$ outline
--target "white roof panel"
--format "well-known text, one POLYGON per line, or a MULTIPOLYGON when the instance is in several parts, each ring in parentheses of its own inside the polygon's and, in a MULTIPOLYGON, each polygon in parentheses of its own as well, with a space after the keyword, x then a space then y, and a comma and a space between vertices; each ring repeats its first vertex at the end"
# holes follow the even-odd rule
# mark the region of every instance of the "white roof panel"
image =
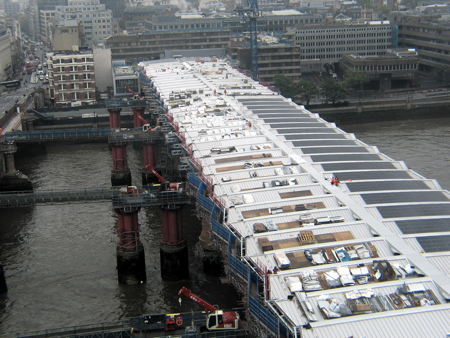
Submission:
POLYGON ((400 260, 408 263, 407 272, 414 266, 416 274, 407 280, 416 279, 421 282, 411 288, 420 289, 422 284, 432 291, 442 304, 443 297, 450 298, 449 252, 444 242, 449 235, 444 220, 449 218, 449 206, 436 191, 443 191, 435 180, 428 180, 409 169, 403 162, 396 161, 319 117, 240 73, 222 60, 204 58, 154 61, 142 64, 160 98, 169 120, 177 132, 193 163, 198 163, 199 175, 209 187, 208 194, 215 201, 220 200, 227 218, 225 226, 235 230, 238 239, 245 239, 245 258, 264 271, 282 267, 282 275, 306 270, 339 269, 344 287, 306 293, 296 292, 295 297, 288 299, 286 279, 274 279, 271 292, 273 301, 268 306, 275 314, 299 327, 306 323, 313 329, 300 328, 303 337, 409 337, 444 336, 450 332, 449 304, 430 305, 430 300, 422 298, 423 306, 347 316, 336 319, 325 319, 317 306, 322 297, 345 297, 342 289, 361 290, 371 287, 382 298, 397 292, 403 281, 396 280, 350 286, 351 280, 345 271, 352 264, 367 264, 375 260, 387 260, 392 265, 400 260), (315 306, 316 322, 301 309, 304 296, 315 306), (432 233, 427 233, 420 225, 421 217, 428 219, 426 224, 432 233), (342 175, 339 184, 331 184, 331 175, 342 175), (429 191, 423 204, 418 190, 429 191), (263 149, 250 146, 262 144, 271 145, 263 149), (315 256, 309 262, 305 249, 315 256), (297 184, 288 185, 294 177, 297 184))

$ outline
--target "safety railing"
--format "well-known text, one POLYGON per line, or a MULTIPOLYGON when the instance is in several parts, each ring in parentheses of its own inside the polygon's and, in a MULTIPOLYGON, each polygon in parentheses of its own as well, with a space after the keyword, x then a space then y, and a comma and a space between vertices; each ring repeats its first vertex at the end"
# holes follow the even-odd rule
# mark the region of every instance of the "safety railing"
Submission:
POLYGON ((48 204, 69 203, 91 201, 101 201, 112 200, 114 208, 118 209, 125 208, 134 208, 160 206, 172 206, 192 203, 192 199, 183 191, 156 191, 152 189, 144 189, 138 189, 139 193, 132 194, 122 193, 115 189, 99 188, 72 190, 58 190, 25 192, 4 192, 0 193, 0 208, 17 207, 22 207, 37 204, 48 204))
POLYGON ((113 197, 114 191, 110 189, 95 188, 91 189, 67 190, 33 191, 35 192, 4 192, 0 193, 0 208, 13 207, 30 206, 30 205, 47 203, 52 204, 71 202, 97 201, 102 200, 109 200, 113 197))
POLYGON ((114 194, 112 199, 113 203, 113 207, 117 209, 124 208, 138 208, 143 207, 166 206, 170 207, 173 206, 188 204, 192 202, 192 199, 185 192, 173 191, 160 191, 158 192, 148 192, 137 194, 114 194))
POLYGON ((123 337, 132 337, 131 332, 131 328, 127 324, 125 320, 121 322, 103 323, 89 325, 75 326, 35 331, 27 333, 15 335, 20 338, 29 338, 52 337, 112 337, 116 338, 123 337))
POLYGON ((20 131, 10 132, 5 134, 5 138, 7 141, 24 142, 33 142, 54 141, 67 140, 90 139, 106 139, 111 133, 111 129, 107 128, 100 128, 96 129, 93 128, 89 129, 70 129, 50 130, 28 131, 20 131))

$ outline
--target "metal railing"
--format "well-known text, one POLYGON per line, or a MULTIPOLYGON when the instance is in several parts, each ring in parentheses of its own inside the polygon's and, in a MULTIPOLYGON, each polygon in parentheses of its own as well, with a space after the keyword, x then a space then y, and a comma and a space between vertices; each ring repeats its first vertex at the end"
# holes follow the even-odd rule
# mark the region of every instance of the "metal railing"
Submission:
POLYGON ((134 193, 130 194, 119 192, 119 189, 103 188, 80 189, 40 191, 26 192, 4 192, 0 193, 0 208, 19 207, 23 207, 40 204, 80 203, 90 201, 112 201, 113 207, 117 209, 128 208, 135 208, 161 206, 173 206, 192 203, 192 199, 185 192, 177 191, 155 191, 155 188, 147 187, 138 188, 139 193, 134 193))
POLYGON ((122 321, 120 322, 102 323, 67 327, 35 331, 23 334, 16 335, 16 337, 23 338, 57 337, 128 337, 132 337, 130 328, 127 321, 122 321))
POLYGON ((106 140, 111 133, 111 129, 107 128, 99 128, 97 129, 92 128, 88 129, 71 129, 49 130, 18 131, 6 133, 4 136, 6 141, 13 141, 18 143, 23 142, 38 142, 61 141, 68 141, 84 139, 95 140, 101 139, 106 140))
POLYGON ((22 142, 47 142, 64 141, 87 140, 109 140, 109 142, 122 142, 126 143, 135 142, 146 142, 150 143, 159 142, 164 140, 164 135, 161 130, 158 129, 146 132, 143 132, 141 128, 131 128, 126 130, 105 128, 90 128, 86 129, 70 129, 48 130, 18 131, 5 133, 0 141, 13 142, 19 143, 22 142))

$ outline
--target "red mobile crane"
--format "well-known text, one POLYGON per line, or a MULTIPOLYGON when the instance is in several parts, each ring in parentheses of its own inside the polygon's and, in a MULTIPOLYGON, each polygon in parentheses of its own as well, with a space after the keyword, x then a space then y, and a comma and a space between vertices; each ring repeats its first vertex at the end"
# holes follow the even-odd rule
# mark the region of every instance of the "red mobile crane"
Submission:
POLYGON ((228 312, 220 310, 215 306, 210 304, 195 294, 189 289, 185 287, 183 287, 179 290, 178 294, 186 297, 194 301, 202 306, 206 312, 208 312, 207 316, 206 329, 213 331, 222 330, 239 329, 239 313, 232 311, 228 311, 228 312))
POLYGON ((137 100, 144 100, 144 98, 142 97, 130 88, 131 87, 125 86, 125 89, 132 94, 134 99, 137 100))
POLYGON ((181 191, 182 187, 182 183, 171 183, 164 177, 155 170, 152 166, 148 165, 146 165, 145 168, 146 168, 153 174, 154 174, 160 184, 167 183, 168 183, 168 190, 173 191, 181 191))

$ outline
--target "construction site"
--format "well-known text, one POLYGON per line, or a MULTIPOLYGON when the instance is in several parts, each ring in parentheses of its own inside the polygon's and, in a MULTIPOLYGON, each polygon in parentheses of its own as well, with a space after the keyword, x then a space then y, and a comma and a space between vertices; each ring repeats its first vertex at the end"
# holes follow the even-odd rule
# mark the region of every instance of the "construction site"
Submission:
MULTIPOLYGON (((38 192, 0 194, 0 206, 5 207, 49 203, 65 200, 112 199, 118 218, 117 268, 119 283, 146 283, 146 268, 136 215, 142 207, 156 206, 162 209, 161 274, 165 280, 183 280, 189 277, 186 246, 181 229, 180 210, 183 205, 193 203, 202 229, 195 255, 208 271, 223 270, 244 300, 244 312, 226 313, 184 288, 179 294, 197 302, 205 308, 202 321, 205 331, 191 334, 218 335, 221 324, 233 336, 241 329, 249 336, 306 337, 328 336, 407 337, 441 336, 447 333, 450 313, 449 244, 448 225, 450 213, 449 193, 435 181, 424 177, 369 145, 248 77, 222 60, 214 58, 181 59, 143 62, 141 77, 147 102, 136 97, 131 101, 112 100, 107 103, 110 127, 108 132, 93 128, 90 137, 108 138, 113 158, 111 177, 113 189, 104 191, 67 191, 59 194, 38 192), (142 186, 132 186, 127 161, 127 146, 139 142, 143 153, 142 186), (120 116, 123 107, 132 110, 133 129, 121 130, 120 116)), ((65 130, 45 131, 36 130, 5 134, 5 143, 36 142, 43 139, 75 139, 83 134, 65 130)), ((144 316, 127 323, 120 334, 142 334, 154 320, 144 316)), ((175 315, 158 322, 161 328, 178 321, 175 315)), ((178 323, 193 320, 184 316, 178 323)), ((6 159, 8 168, 13 165, 11 159, 6 159)))

